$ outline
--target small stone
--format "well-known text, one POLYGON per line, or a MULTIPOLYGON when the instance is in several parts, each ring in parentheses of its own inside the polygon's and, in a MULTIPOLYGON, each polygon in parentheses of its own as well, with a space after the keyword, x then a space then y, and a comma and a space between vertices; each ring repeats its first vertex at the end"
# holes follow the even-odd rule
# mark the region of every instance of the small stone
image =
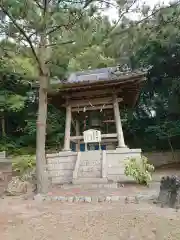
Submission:
POLYGON ((85 197, 85 202, 90 203, 91 203, 92 199, 91 197, 85 197))
POLYGON ((180 206, 178 204, 177 206, 175 206, 176 211, 177 213, 180 208, 180 206))
POLYGON ((52 201, 57 201, 58 200, 58 196, 53 196, 52 199, 52 201))
POLYGON ((101 196, 98 197, 98 202, 104 202, 105 201, 105 197, 101 196))
POLYGON ((126 196, 125 201, 126 204, 129 203, 129 198, 127 197, 126 196))
POLYGON ((153 204, 158 204, 158 200, 156 198, 153 202, 153 204))
POLYGON ((79 202, 85 202, 85 198, 84 197, 80 197, 79 200, 79 202))
POLYGON ((112 196, 111 199, 113 201, 119 201, 120 197, 119 199, 119 196, 112 196))
POLYGON ((130 203, 135 203, 135 197, 133 196, 129 196, 129 198, 128 198, 130 203))
POLYGON ((92 196, 91 200, 92 198, 92 203, 97 203, 98 201, 98 197, 96 196, 92 196))
POLYGON ((74 202, 79 202, 79 197, 75 196, 74 198, 74 202))
POLYGON ((45 196, 41 194, 38 194, 34 196, 34 200, 39 201, 37 202, 41 202, 45 200, 45 196))
POLYGON ((63 202, 64 202, 68 199, 66 197, 62 196, 58 196, 57 200, 63 202))
POLYGON ((73 202, 74 201, 74 197, 72 196, 73 197, 68 197, 67 201, 68 199, 68 202, 73 202))
POLYGON ((139 198, 136 196, 135 195, 134 202, 135 204, 139 204, 139 198))
POLYGON ((8 220, 8 223, 12 224, 13 222, 13 220, 8 220))
POLYGON ((52 197, 50 196, 46 196, 45 199, 47 201, 51 201, 52 199, 52 197))
POLYGON ((107 202, 111 202, 111 196, 107 196, 106 199, 107 202))

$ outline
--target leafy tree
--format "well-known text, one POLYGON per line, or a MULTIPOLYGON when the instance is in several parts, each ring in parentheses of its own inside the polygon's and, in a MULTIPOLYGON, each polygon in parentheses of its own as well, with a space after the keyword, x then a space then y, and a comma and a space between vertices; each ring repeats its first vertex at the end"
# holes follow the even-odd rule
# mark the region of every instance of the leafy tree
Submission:
POLYGON ((174 150, 173 145, 171 139, 176 138, 180 136, 180 120, 176 120, 178 121, 166 121, 161 124, 162 125, 149 126, 146 130, 147 134, 149 131, 152 135, 153 134, 160 140, 164 139, 167 140, 169 146, 171 150, 173 158, 175 159, 174 154, 174 150))
POLYGON ((110 52, 115 58, 127 63, 134 69, 143 67, 148 69, 147 81, 144 87, 137 105, 133 114, 129 114, 126 123, 124 124, 126 136, 129 142, 130 146, 141 147, 145 150, 154 150, 171 148, 168 142, 172 143, 173 147, 178 148, 178 122, 180 117, 179 78, 179 26, 179 2, 177 2, 166 8, 164 7, 139 24, 134 23, 126 20, 124 26, 121 24, 112 37, 111 42, 110 49, 106 48, 106 54, 110 52), (130 30, 118 41, 122 27, 130 30), (155 133, 162 133, 166 134, 160 137, 155 133), (177 132, 176 136, 169 132, 177 132), (152 134, 150 129, 156 129, 152 134), (119 52, 115 50, 119 48, 119 52))

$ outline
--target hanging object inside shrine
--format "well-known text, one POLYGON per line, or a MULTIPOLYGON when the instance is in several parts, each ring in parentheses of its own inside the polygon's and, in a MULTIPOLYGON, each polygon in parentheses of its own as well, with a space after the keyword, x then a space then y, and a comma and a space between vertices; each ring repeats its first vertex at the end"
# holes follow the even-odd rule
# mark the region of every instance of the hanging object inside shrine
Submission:
POLYGON ((100 127, 101 125, 101 120, 100 116, 98 112, 91 112, 89 117, 90 123, 90 127, 93 127, 91 128, 96 127, 100 127))

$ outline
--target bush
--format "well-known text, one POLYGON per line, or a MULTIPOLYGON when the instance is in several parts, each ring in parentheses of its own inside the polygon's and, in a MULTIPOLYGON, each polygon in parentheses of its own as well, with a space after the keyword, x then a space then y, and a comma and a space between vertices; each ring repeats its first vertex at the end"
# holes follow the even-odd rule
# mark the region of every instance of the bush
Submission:
POLYGON ((30 172, 34 170, 36 165, 35 156, 33 155, 21 155, 23 156, 18 156, 13 158, 13 162, 12 165, 13 171, 17 173, 18 175, 22 176, 28 172, 30 172))
POLYGON ((136 158, 132 158, 127 161, 127 163, 125 163, 125 170, 124 172, 126 176, 130 176, 134 178, 138 184, 148 185, 149 183, 152 179, 152 173, 154 170, 154 166, 148 163, 148 159, 146 157, 142 156, 143 157, 138 159, 136 158))

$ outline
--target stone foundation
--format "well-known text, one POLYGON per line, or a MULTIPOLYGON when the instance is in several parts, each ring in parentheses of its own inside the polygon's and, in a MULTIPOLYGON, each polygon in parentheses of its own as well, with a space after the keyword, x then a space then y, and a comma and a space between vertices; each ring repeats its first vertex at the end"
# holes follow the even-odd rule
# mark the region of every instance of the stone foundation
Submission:
POLYGON ((12 164, 10 159, 6 158, 5 153, 6 152, 0 152, 0 195, 2 195, 6 189, 8 185, 8 182, 11 181, 12 177, 12 164))
POLYGON ((126 159, 134 157, 137 158, 141 157, 141 149, 117 148, 119 149, 113 150, 94 151, 82 152, 73 152, 67 151, 54 154, 47 154, 47 166, 50 178, 52 183, 56 184, 60 184, 71 183, 76 180, 81 180, 81 182, 90 183, 96 181, 96 183, 101 182, 103 179, 108 182, 110 181, 117 182, 121 182, 133 179, 130 177, 126 177, 124 173, 125 161, 126 159))

